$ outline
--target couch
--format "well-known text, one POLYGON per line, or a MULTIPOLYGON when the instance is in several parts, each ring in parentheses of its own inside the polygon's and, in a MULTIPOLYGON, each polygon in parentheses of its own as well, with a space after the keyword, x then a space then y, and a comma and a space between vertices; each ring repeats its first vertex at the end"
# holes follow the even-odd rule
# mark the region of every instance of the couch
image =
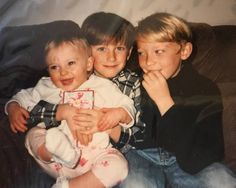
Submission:
MULTIPOLYGON (((39 167, 27 152, 24 146, 25 133, 19 133, 15 134, 10 131, 9 124, 7 117, 4 113, 4 105, 10 98, 14 94, 23 88, 32 87, 40 77, 47 74, 46 68, 43 64, 43 47, 49 39, 58 35, 70 34, 70 32, 75 32, 80 28, 77 24, 68 20, 62 20, 44 24, 5 27, 0 32, 0 188, 49 188, 55 180, 50 177, 43 171, 39 167)), ((223 114, 223 126, 225 146, 225 157, 224 161, 232 170, 236 172, 236 73, 236 25, 224 25, 214 26, 204 23, 190 23, 193 32, 194 42, 194 48, 193 53, 190 58, 190 61, 199 72, 214 81, 219 87, 222 93, 224 109, 223 114)))

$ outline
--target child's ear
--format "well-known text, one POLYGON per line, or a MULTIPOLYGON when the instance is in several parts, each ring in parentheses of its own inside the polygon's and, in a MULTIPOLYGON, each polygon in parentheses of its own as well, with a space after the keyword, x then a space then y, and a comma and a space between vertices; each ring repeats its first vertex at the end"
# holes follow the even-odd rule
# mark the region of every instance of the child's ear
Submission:
POLYGON ((126 59, 128 60, 126 61, 128 61, 131 55, 133 48, 132 46, 129 51, 126 59))
POLYGON ((188 42, 186 43, 182 46, 181 53, 181 59, 184 60, 185 60, 191 55, 192 51, 192 43, 188 42))
POLYGON ((92 71, 93 67, 94 59, 91 55, 88 59, 87 64, 87 71, 92 71))

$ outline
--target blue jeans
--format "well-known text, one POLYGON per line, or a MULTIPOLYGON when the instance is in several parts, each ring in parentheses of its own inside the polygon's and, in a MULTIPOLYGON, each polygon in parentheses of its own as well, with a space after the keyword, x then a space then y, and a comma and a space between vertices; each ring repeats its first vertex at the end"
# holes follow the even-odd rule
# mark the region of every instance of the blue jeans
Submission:
POLYGON ((198 173, 193 175, 189 174, 185 172, 181 169, 176 161, 176 158, 168 153, 160 149, 156 149, 152 149, 138 150, 132 150, 127 153, 126 156, 129 163, 129 174, 125 181, 118 187, 123 188, 133 187, 142 188, 164 188, 168 184, 172 188, 236 188, 236 179, 234 174, 227 167, 220 163, 215 163, 207 167, 198 173))
POLYGON ((131 150, 124 156, 127 158, 129 166, 129 173, 127 178, 118 186, 116 187, 123 188, 164 188, 165 186, 165 179, 164 174, 162 169, 155 166, 154 163, 145 158, 137 153, 137 150, 131 150))

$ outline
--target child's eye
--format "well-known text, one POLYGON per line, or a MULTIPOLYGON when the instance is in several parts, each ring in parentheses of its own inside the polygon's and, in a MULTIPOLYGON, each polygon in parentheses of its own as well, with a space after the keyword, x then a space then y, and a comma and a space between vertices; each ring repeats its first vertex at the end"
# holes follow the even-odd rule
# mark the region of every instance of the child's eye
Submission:
POLYGON ((52 71, 56 71, 60 69, 60 67, 56 65, 51 65, 47 68, 52 71))
POLYGON ((164 51, 165 50, 155 50, 155 54, 162 54, 164 51))
POLYGON ((100 52, 105 51, 105 47, 101 47, 97 48, 97 51, 102 51, 100 52))
POLYGON ((68 65, 71 66, 77 63, 76 62, 76 61, 70 61, 69 60, 68 65))
POLYGON ((118 46, 117 49, 119 51, 124 51, 126 48, 122 46, 118 46))
POLYGON ((143 56, 145 54, 143 52, 139 51, 138 52, 138 56, 143 56))

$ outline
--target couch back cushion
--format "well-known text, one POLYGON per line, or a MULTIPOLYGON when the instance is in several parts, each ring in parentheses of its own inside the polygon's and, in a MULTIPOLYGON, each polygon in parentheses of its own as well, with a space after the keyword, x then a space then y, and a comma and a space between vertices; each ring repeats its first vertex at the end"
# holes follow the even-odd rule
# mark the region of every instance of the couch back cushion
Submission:
POLYGON ((194 39, 194 50, 190 60, 193 65, 200 73, 214 81, 218 86, 221 92, 223 101, 224 108, 223 115, 223 126, 225 146, 225 159, 228 164, 236 171, 236 25, 231 25, 211 26, 207 24, 201 23, 191 23, 194 39))
POLYGON ((193 33, 193 37, 194 49, 191 59, 192 63, 198 71, 212 80, 218 83, 236 81, 236 76, 235 71, 236 65, 235 61, 236 53, 236 25, 231 25, 211 26, 207 24, 203 23, 192 23, 191 25, 193 33))
POLYGON ((35 25, 7 27, 1 30, 0 35, 0 118, 3 113, 3 107, 6 101, 10 99, 10 97, 21 89, 30 87, 34 86, 40 77, 47 74, 46 66, 45 65, 43 55, 43 51, 44 47, 48 41, 55 37, 62 35, 68 34, 75 33, 79 31, 79 25, 71 21, 55 21, 54 22, 35 25))

